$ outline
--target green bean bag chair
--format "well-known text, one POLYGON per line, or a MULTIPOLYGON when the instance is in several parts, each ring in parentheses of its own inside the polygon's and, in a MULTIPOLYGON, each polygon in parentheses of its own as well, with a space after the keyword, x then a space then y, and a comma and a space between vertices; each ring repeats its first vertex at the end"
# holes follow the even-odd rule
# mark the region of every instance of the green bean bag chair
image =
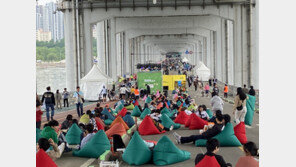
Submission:
POLYGON ((245 124, 250 126, 252 125, 254 113, 255 109, 256 97, 251 95, 248 95, 249 99, 246 102, 247 112, 245 118, 245 124))
POLYGON ((89 140, 81 150, 77 150, 73 151, 73 156, 83 157, 92 158, 97 158, 107 150, 110 150, 111 146, 110 147, 110 143, 104 131, 102 130, 100 130, 92 137, 90 141, 89 140))
POLYGON ((168 114, 166 115, 170 114, 170 112, 168 108, 164 107, 161 111, 161 114, 168 114))
POLYGON ((162 122, 161 123, 164 127, 169 129, 173 124, 174 129, 179 129, 181 126, 181 124, 173 122, 169 117, 167 114, 162 114, 160 118, 162 122))
POLYGON ((75 145, 80 144, 81 135, 82 131, 81 130, 75 122, 69 129, 65 137, 68 144, 71 145, 75 145))
POLYGON ((43 138, 50 139, 50 138, 56 143, 58 143, 58 139, 57 134, 54 129, 48 126, 44 128, 41 132, 41 137, 43 138))
POLYGON ((132 137, 122 156, 123 160, 130 165, 142 165, 150 161, 152 156, 152 153, 148 147, 140 136, 137 130, 132 137))
POLYGON ((148 108, 145 108, 141 114, 140 117, 142 119, 144 119, 146 115, 150 114, 151 112, 152 111, 148 108))
POLYGON ((106 115, 108 118, 109 119, 113 120, 112 121, 116 118, 106 109, 108 108, 104 108, 102 112, 102 114, 106 115))
POLYGON ((104 120, 105 125, 111 125, 113 121, 114 120, 109 119, 105 119, 107 120, 104 120))
POLYGON ((115 108, 115 112, 118 113, 120 111, 121 111, 124 106, 123 104, 120 104, 115 108))
POLYGON ((131 128, 135 123, 135 122, 131 115, 130 114, 126 114, 123 118, 124 122, 125 121, 129 128, 131 128))
MULTIPOLYGON (((241 144, 237 137, 235 136, 234 131, 233 125, 231 123, 227 123, 225 127, 224 126, 224 130, 217 135, 213 137, 213 138, 217 139, 220 143, 220 146, 228 147, 235 146, 241 146, 241 144)), ((206 146, 206 141, 208 140, 202 139, 198 140, 196 140, 195 145, 198 146, 206 146)))
POLYGON ((177 105, 179 108, 182 103, 181 102, 181 101, 179 101, 178 100, 177 105))
POLYGON ((145 101, 145 103, 149 103, 148 104, 152 101, 151 97, 148 96, 145 101))
POLYGON ((37 128, 36 129, 36 144, 41 137, 41 130, 37 128))
POLYGON ((115 115, 117 114, 116 111, 111 108, 110 109, 112 114, 115 115))
POLYGON ((141 112, 138 106, 135 106, 133 110, 131 115, 135 117, 140 117, 141 113, 141 112))
POLYGON ((167 136, 163 136, 158 142, 154 149, 153 150, 153 163, 156 165, 168 165, 184 161, 190 159, 191 153, 187 151, 181 150, 173 144, 173 143, 167 136))
POLYGON ((134 105, 132 104, 129 105, 125 107, 127 110, 133 110, 134 109, 134 105))
POLYGON ((210 109, 207 109, 206 111, 209 116, 210 120, 213 116, 213 111, 212 113, 210 109))
POLYGON ((169 112, 171 113, 167 115, 171 118, 173 118, 176 113, 178 113, 178 111, 179 110, 175 109, 169 112))

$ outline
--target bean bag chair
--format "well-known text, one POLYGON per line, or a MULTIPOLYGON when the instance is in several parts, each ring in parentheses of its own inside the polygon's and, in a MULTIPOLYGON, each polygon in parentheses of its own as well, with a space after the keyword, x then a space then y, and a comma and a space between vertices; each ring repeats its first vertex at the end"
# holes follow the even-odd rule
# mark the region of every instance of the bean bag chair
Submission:
POLYGON ((148 96, 145 101, 145 103, 149 103, 148 104, 152 101, 151 97, 148 96))
POLYGON ((57 165, 55 163, 43 149, 41 149, 37 152, 36 157, 36 167, 57 167, 57 165))
POLYGON ((127 112, 127 109, 125 108, 126 107, 122 108, 122 110, 118 113, 117 118, 120 114, 123 118, 126 114, 127 112))
POLYGON ((113 121, 115 118, 107 109, 108 108, 104 108, 102 112, 102 114, 106 115, 108 118, 109 119, 113 121))
POLYGON ((234 133, 236 137, 237 137, 241 144, 243 144, 247 143, 247 139, 246 134, 245 124, 244 122, 240 122, 239 124, 234 127, 234 133))
POLYGON ((177 105, 179 108, 182 103, 181 102, 181 101, 179 101, 178 100, 177 105))
POLYGON ((161 114, 165 114, 169 115, 170 113, 169 109, 165 107, 161 110, 161 114))
MULTIPOLYGON (((185 127, 189 127, 190 125, 194 114, 191 114, 185 123, 185 127)), ((185 112, 185 111, 183 112, 187 115, 185 112)))
POLYGON ((97 127, 97 130, 104 130, 104 126, 96 119, 95 119, 97 127))
POLYGON ((164 127, 169 129, 173 124, 173 126, 174 128, 172 129, 178 129, 182 126, 181 125, 172 121, 166 114, 162 114, 160 118, 160 120, 163 122, 161 122, 164 127))
POLYGON ((117 113, 122 110, 123 107, 124 109, 124 105, 123 104, 119 104, 115 109, 116 114, 117 113))
POLYGON ((71 145, 76 145, 80 144, 82 130, 80 129, 76 123, 74 123, 69 129, 65 137, 68 144, 71 145))
POLYGON ((135 106, 133 110, 131 115, 135 117, 140 117, 141 113, 141 112, 138 106, 135 106))
POLYGON ((191 110, 190 111, 196 107, 192 104, 187 108, 187 110, 191 110))
POLYGON ((187 120, 188 120, 190 116, 189 116, 184 112, 186 111, 181 111, 177 116, 175 120, 173 121, 176 123, 183 124, 184 126, 187 120))
POLYGON ((130 129, 135 123, 135 122, 133 118, 132 118, 130 114, 126 114, 124 118, 123 116, 123 119, 130 129))
POLYGON ((256 97, 251 95, 248 95, 249 98, 248 99, 246 102, 247 112, 245 118, 245 124, 250 126, 252 125, 254 113, 255 109, 256 97))
POLYGON ((135 105, 131 104, 130 105, 125 107, 127 110, 133 110, 134 106, 135 105))
MULTIPOLYGON (((214 138, 220 141, 220 146, 226 146, 224 147, 231 146, 241 146, 241 144, 239 140, 237 138, 234 133, 233 126, 231 123, 227 123, 225 127, 224 126, 224 130, 217 135, 212 138, 214 138)), ((201 140, 196 140, 195 145, 198 146, 205 146, 207 140, 203 139, 199 139, 201 140)))
POLYGON ((122 118, 123 117, 117 117, 112 123, 110 126, 111 127, 113 127, 116 123, 120 123, 124 126, 125 130, 129 130, 129 128, 127 124, 126 124, 122 118))
POLYGON ((165 131, 160 132, 154 124, 150 116, 146 116, 143 120, 139 126, 138 130, 141 135, 151 135, 165 133, 165 131))
POLYGON ((41 137, 41 130, 37 128, 36 129, 36 144, 41 137))
POLYGON ((220 167, 220 165, 216 159, 215 156, 211 156, 205 155, 203 159, 197 164, 196 163, 195 167, 220 167))
POLYGON ((174 117, 175 114, 179 112, 177 111, 179 110, 175 109, 169 112, 171 113, 167 115, 171 118, 174 117))
POLYGON ((126 134, 126 130, 122 123, 118 122, 119 123, 114 124, 111 128, 106 131, 106 134, 108 138, 110 138, 115 134, 122 136, 122 135, 126 134))
POLYGON ((90 121, 89 115, 87 114, 83 114, 80 119, 79 122, 85 124, 85 125, 89 123, 90 121))
POLYGON ((152 153, 148 147, 144 142, 137 131, 136 131, 132 137, 122 156, 123 160, 130 165, 142 165, 149 162, 151 160, 152 154, 152 153))
POLYGON ((166 101, 165 104, 166 108, 169 108, 169 106, 166 101))
POLYGON ((152 111, 148 108, 145 108, 141 114, 140 117, 142 119, 144 119, 146 115, 150 114, 151 112, 152 111))
POLYGON ((135 103, 132 105, 137 106, 139 105, 139 104, 138 100, 135 100, 135 103))
POLYGON ((213 112, 209 109, 207 109, 206 112, 209 116, 210 120, 213 116, 213 112))
POLYGON ((110 147, 110 143, 104 131, 102 130, 100 130, 92 137, 90 141, 89 140, 81 150, 76 150, 72 152, 73 156, 83 157, 92 158, 97 158, 107 150, 110 150, 111 146, 110 147))
POLYGON ((105 129, 105 125, 106 126, 104 122, 101 118, 97 117, 95 117, 96 122, 99 122, 105 129))
POLYGON ((208 125, 208 122, 197 116, 197 115, 193 113, 192 115, 191 113, 192 117, 189 128, 190 130, 199 129, 203 129, 204 127, 204 125, 208 125))
POLYGON ((41 137, 43 138, 50 139, 50 138, 56 143, 58 143, 58 139, 57 134, 54 129, 48 126, 44 128, 41 132, 41 137))
POLYGON ((156 165, 168 165, 184 161, 190 159, 191 153, 187 151, 181 150, 173 144, 173 143, 167 136, 163 136, 158 142, 156 146, 154 147, 153 152, 153 163, 156 165))
POLYGON ((158 104, 156 108, 159 109, 163 107, 163 103, 162 102, 158 104))
POLYGON ((109 112, 114 115, 118 114, 116 112, 116 111, 111 108, 108 109, 112 110, 109 112))
POLYGON ((113 121, 114 120, 109 119, 105 119, 107 120, 104 120, 104 124, 107 125, 111 125, 113 121))

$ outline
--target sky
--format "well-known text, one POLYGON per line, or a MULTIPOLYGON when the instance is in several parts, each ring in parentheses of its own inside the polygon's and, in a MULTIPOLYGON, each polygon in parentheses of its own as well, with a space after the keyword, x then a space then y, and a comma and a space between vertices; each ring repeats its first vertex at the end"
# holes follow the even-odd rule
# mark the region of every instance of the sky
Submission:
POLYGON ((45 5, 47 3, 52 2, 56 2, 56 0, 38 0, 38 4, 41 5, 45 5))

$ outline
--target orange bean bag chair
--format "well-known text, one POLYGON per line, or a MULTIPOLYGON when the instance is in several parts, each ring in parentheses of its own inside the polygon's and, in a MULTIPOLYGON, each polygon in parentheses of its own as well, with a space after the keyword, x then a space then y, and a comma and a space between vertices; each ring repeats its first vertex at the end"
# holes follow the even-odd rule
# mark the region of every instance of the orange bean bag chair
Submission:
POLYGON ((245 124, 244 122, 240 122, 239 124, 234 127, 234 133, 236 137, 237 137, 241 144, 243 144, 247 143, 247 139, 246 134, 245 124))
POLYGON ((96 122, 97 120, 105 129, 106 126, 103 120, 98 117, 95 117, 96 122))
POLYGON ((192 118, 189 128, 190 130, 199 129, 203 129, 204 127, 204 125, 208 125, 208 122, 199 117, 195 114, 194 113, 190 115, 193 115, 192 118))
POLYGON ((104 127, 102 125, 99 121, 98 119, 95 119, 98 130, 99 132, 99 130, 103 130, 104 132, 104 127))
POLYGON ((174 121, 176 123, 182 124, 185 125, 185 124, 189 118, 191 116, 189 116, 184 112, 186 111, 181 111, 177 116, 174 121))
POLYGON ((127 113, 127 109, 125 107, 123 108, 122 109, 118 114, 116 117, 118 117, 120 114, 123 118, 126 114, 127 113))
POLYGON ((215 156, 211 156, 205 155, 203 159, 197 164, 196 163, 195 167, 220 167, 220 165, 216 159, 215 156))
POLYGON ((112 127, 106 131, 106 134, 108 138, 110 138, 115 134, 122 136, 122 135, 126 134, 126 131, 124 127, 121 123, 117 122, 119 123, 114 124, 113 127, 112 127))
POLYGON ((138 129, 138 130, 141 136, 142 135, 147 135, 160 134, 165 133, 164 129, 161 133, 154 124, 150 116, 145 116, 145 117, 141 123, 138 129))
POLYGON ((118 116, 120 117, 118 117, 114 120, 110 126, 111 127, 112 127, 117 123, 121 123, 124 127, 126 131, 130 129, 129 128, 127 124, 126 124, 122 118, 123 117, 118 116))
POLYGON ((43 149, 41 149, 37 152, 36 157, 36 167, 57 167, 57 165, 55 163, 48 155, 43 149))

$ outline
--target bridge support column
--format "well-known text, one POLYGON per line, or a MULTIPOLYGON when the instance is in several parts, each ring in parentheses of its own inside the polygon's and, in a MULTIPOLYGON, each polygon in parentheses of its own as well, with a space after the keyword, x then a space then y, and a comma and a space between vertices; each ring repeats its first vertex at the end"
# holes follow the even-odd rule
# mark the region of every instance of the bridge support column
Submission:
POLYGON ((105 46, 106 45, 105 36, 104 21, 97 23, 97 31, 96 29, 97 33, 97 58, 99 63, 98 63, 100 68, 102 72, 106 74, 106 63, 105 46))
POLYGON ((112 79, 115 80, 117 79, 116 73, 117 71, 116 49, 116 33, 115 29, 116 31, 115 22, 115 18, 111 18, 113 19, 110 19, 110 54, 111 52, 110 56, 110 60, 109 64, 111 68, 109 68, 112 79))

